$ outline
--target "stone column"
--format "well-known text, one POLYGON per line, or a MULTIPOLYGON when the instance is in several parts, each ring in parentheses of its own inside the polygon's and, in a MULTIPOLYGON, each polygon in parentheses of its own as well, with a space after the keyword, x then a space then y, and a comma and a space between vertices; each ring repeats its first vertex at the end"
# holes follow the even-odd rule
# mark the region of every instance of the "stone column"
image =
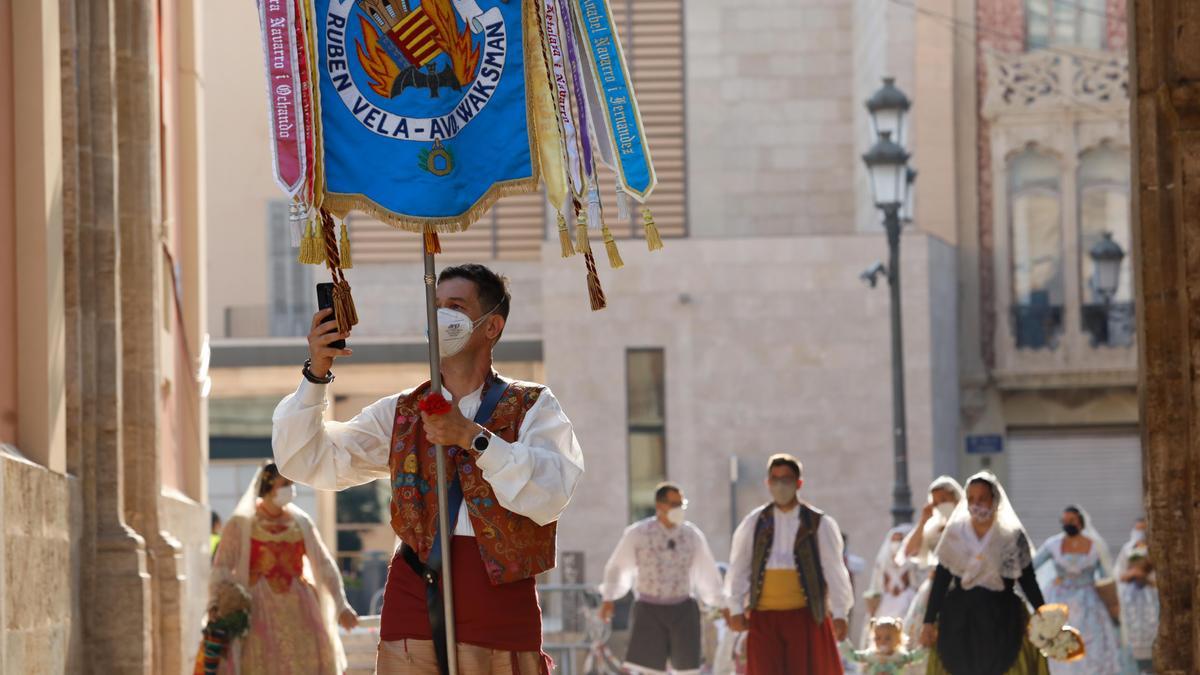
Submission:
POLYGON ((180 606, 183 589, 181 544, 161 528, 159 508, 161 485, 159 454, 163 450, 162 414, 163 402, 162 350, 175 348, 163 341, 164 290, 160 121, 157 21, 154 8, 148 0, 114 0, 117 67, 118 210, 120 226, 122 350, 122 435, 127 486, 124 496, 125 511, 129 524, 145 539, 150 573, 153 647, 151 663, 153 673, 182 673, 180 606))
POLYGON ((1200 483, 1200 343, 1200 219, 1200 16, 1193 0, 1144 0, 1130 3, 1131 37, 1133 145, 1135 240, 1134 258, 1137 268, 1141 412, 1149 541, 1158 576, 1161 611, 1159 636, 1155 651, 1155 672, 1165 675, 1200 675, 1200 623, 1195 616, 1200 597, 1200 483))
POLYGON ((76 78, 78 125, 75 131, 78 166, 78 220, 77 268, 69 272, 79 284, 77 322, 81 382, 70 390, 79 395, 79 470, 83 485, 83 558, 80 562, 86 672, 151 674, 151 598, 144 540, 126 524, 124 504, 122 312, 121 299, 121 249, 118 231, 118 165, 115 29, 113 0, 75 0, 74 23, 78 49, 76 78))

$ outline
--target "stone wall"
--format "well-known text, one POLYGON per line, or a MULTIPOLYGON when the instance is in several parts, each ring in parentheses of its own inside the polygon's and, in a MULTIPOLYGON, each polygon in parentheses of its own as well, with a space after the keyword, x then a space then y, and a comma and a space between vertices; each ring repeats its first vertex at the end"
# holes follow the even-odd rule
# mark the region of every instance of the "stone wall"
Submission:
POLYGON ((82 645, 79 612, 77 538, 71 537, 72 525, 78 526, 79 485, 77 481, 0 450, 0 573, 0 595, 4 599, 0 610, 4 631, 0 652, 0 673, 55 673, 78 672, 82 645))
POLYGON ((854 174, 857 163, 853 108, 860 106, 853 91, 853 6, 841 0, 742 0, 730 4, 707 0, 689 0, 686 4, 686 86, 689 232, 696 237, 768 236, 807 233, 848 233, 854 230, 854 174))
MULTIPOLYGON (((731 531, 729 457, 738 456, 741 474, 735 508, 740 517, 767 498, 762 483, 766 456, 783 450, 797 454, 806 464, 805 497, 830 512, 850 535, 853 552, 871 558, 890 524, 892 447, 888 294, 885 286, 869 290, 859 279, 859 273, 887 252, 883 235, 676 241, 652 255, 630 246, 624 255, 629 267, 604 279, 610 306, 593 315, 573 268, 546 265, 543 292, 546 314, 544 356, 547 380, 575 424, 588 470, 559 530, 560 549, 585 551, 587 580, 596 581, 629 516, 625 362, 626 348, 663 347, 665 356, 667 459, 669 479, 681 482, 691 497, 689 517, 706 532, 717 559, 728 560, 731 531)), ((955 351, 943 342, 953 339, 954 255, 944 243, 915 232, 903 237, 903 295, 911 483, 918 498, 932 477, 933 457, 950 457, 957 441, 955 351)))
POLYGON ((177 571, 186 581, 186 590, 180 594, 180 600, 171 619, 178 622, 181 641, 179 648, 185 672, 190 673, 192 662, 200 643, 200 636, 206 611, 208 582, 211 565, 210 538, 211 521, 209 507, 195 502, 173 490, 164 489, 160 499, 160 525, 177 540, 180 546, 180 563, 177 571))

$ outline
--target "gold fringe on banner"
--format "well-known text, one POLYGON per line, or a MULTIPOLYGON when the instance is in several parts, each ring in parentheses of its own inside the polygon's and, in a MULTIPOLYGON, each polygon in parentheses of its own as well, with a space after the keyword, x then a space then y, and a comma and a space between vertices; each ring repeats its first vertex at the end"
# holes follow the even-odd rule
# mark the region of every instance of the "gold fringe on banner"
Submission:
POLYGON ((652 213, 648 207, 642 208, 642 215, 644 224, 645 236, 649 250, 654 251, 662 249, 664 245, 655 223, 652 213))
POLYGON ((621 257, 615 240, 607 224, 603 224, 602 230, 603 240, 605 244, 607 255, 611 268, 615 269, 619 269, 623 267, 624 263, 621 257))
POLYGON ((589 250, 584 253, 585 263, 587 270, 587 282, 590 304, 592 311, 598 311, 606 308, 607 304, 606 298, 601 285, 592 252, 589 250))
POLYGON ((435 232, 426 232, 424 235, 424 242, 425 252, 431 254, 440 254, 442 250, 440 243, 440 236, 435 232))
POLYGON ((348 231, 344 218, 340 225, 339 258, 339 267, 342 269, 351 269, 353 265, 351 254, 351 243, 348 235, 348 231))
POLYGON ((560 211, 557 215, 558 227, 561 249, 561 257, 566 258, 574 256, 576 252, 572 244, 565 216, 560 211))

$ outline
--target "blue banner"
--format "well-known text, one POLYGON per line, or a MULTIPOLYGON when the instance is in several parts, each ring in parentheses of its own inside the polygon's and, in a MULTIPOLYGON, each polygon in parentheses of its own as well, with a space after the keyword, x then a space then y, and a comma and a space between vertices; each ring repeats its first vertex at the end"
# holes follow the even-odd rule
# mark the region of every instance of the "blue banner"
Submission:
POLYGON ((321 135, 326 206, 337 213, 360 209, 396 226, 415 231, 452 231, 465 229, 503 195, 534 191, 537 185, 526 90, 525 55, 520 1, 500 0, 313 0, 319 78, 321 135))

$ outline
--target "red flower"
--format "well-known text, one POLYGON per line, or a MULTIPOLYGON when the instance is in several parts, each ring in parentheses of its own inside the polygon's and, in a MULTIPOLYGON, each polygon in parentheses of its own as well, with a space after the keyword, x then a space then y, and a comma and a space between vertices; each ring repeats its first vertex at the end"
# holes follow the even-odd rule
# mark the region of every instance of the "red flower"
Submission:
POLYGON ((428 395, 421 400, 419 404, 419 409, 423 412, 430 415, 440 415, 448 413, 451 409, 451 404, 446 400, 442 394, 434 392, 428 395))

